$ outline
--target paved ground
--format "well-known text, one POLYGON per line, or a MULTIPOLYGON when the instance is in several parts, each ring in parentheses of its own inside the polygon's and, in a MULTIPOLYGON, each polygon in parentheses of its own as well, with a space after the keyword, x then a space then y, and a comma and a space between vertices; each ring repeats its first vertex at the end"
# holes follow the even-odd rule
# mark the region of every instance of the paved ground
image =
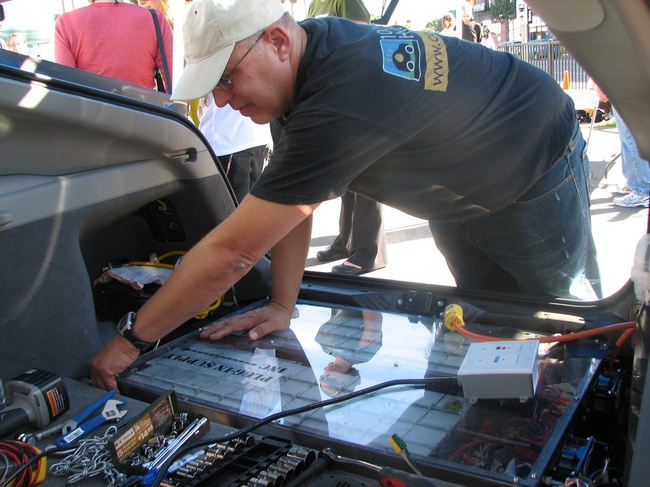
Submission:
MULTIPOLYGON (((618 133, 612 123, 604 123, 595 127, 589 143, 588 153, 592 166, 593 190, 592 197, 592 220, 603 280, 604 292, 608 295, 618 290, 628 280, 637 242, 646 231, 648 219, 648 209, 642 208, 631 209, 618 207, 611 202, 617 186, 623 182, 620 157, 605 176, 605 166, 620 151, 618 133)), ((389 265, 385 268, 365 275, 370 278, 392 279, 416 282, 455 285, 442 255, 437 251, 425 221, 407 215, 389 207, 384 208, 385 231, 387 236, 389 265)), ((307 269, 329 272, 332 266, 340 262, 322 264, 315 257, 317 251, 326 248, 338 233, 338 220, 340 208, 340 199, 323 203, 316 211, 310 251, 307 265, 307 269)), ((583 132, 587 137, 588 129, 583 127, 583 132)))

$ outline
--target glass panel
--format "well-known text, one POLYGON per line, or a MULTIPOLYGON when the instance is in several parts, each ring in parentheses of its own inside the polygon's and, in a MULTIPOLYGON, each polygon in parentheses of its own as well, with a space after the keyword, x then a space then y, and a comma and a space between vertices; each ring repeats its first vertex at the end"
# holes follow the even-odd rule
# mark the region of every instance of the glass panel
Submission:
POLYGON ((304 446, 320 449, 334 443, 337 453, 375 463, 394 463, 398 458, 387 440, 395 435, 406 445, 415 462, 423 469, 445 468, 502 481, 518 477, 523 485, 534 485, 553 455, 599 364, 598 360, 583 357, 553 358, 546 348, 539 355, 539 381, 536 395, 528 401, 517 399, 475 401, 465 398, 457 386, 456 377, 471 341, 456 333, 450 332, 438 321, 426 325, 415 317, 361 309, 298 304, 299 317, 294 319, 290 330, 253 342, 242 336, 231 336, 218 342, 202 341, 192 334, 144 356, 120 380, 120 389, 131 395, 150 397, 173 388, 184 407, 226 424, 240 426, 282 411, 294 410, 319 401, 342 397, 388 381, 440 377, 439 382, 432 381, 425 388, 394 386, 339 404, 323 407, 278 419, 273 425, 288 434, 299 434, 304 446))

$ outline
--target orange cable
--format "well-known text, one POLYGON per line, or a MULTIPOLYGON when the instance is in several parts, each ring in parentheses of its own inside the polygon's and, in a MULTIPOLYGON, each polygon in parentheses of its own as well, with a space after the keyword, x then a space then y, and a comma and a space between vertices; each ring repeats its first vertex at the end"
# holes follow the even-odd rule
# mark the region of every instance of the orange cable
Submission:
POLYGON ((469 338, 479 341, 493 341, 516 340, 520 341, 533 340, 537 340, 541 343, 550 343, 571 341, 596 335, 603 333, 609 333, 622 330, 627 330, 617 341, 617 346, 620 346, 619 342, 622 344, 635 330, 636 326, 636 322, 624 322, 619 324, 610 325, 583 331, 561 335, 556 335, 534 338, 519 338, 497 337, 483 335, 469 331, 463 326, 456 326, 455 329, 460 333, 469 338))
POLYGON ((636 330, 634 327, 629 329, 625 330, 617 340, 615 344, 616 348, 610 357, 608 363, 608 370, 612 370, 615 364, 615 361, 618 355, 620 348, 627 340, 636 330))

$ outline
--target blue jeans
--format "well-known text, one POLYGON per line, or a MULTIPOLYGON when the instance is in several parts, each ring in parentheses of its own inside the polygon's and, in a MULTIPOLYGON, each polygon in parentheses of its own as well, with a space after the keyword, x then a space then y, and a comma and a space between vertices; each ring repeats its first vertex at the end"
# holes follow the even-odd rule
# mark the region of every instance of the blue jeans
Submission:
POLYGON ((639 195, 647 196, 650 190, 650 164, 645 160, 640 157, 636 143, 629 129, 619 115, 614 107, 612 107, 616 122, 617 128, 621 142, 622 173, 633 192, 639 195))
POLYGON ((585 300, 592 300, 602 297, 600 276, 591 228, 590 201, 590 165, 585 153, 586 145, 577 124, 575 133, 564 155, 518 200, 498 212, 469 222, 455 223, 430 221, 429 226, 437 246, 444 256, 459 288, 476 290, 518 293, 543 297, 561 297, 585 300))

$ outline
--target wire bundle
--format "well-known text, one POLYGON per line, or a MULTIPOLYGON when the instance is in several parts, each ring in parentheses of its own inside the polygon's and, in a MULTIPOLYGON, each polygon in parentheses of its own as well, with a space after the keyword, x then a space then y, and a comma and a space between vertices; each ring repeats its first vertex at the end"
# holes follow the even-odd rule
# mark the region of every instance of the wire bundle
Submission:
POLYGON ((0 483, 4 483, 6 479, 10 477, 12 472, 14 472, 24 465, 31 463, 17 475, 15 479, 7 483, 5 487, 28 487, 34 485, 43 481, 46 473, 46 459, 43 455, 38 461, 29 462, 35 457, 41 454, 40 450, 33 446, 23 442, 11 440, 0 441, 0 460, 4 465, 4 472, 0 479, 0 483))

